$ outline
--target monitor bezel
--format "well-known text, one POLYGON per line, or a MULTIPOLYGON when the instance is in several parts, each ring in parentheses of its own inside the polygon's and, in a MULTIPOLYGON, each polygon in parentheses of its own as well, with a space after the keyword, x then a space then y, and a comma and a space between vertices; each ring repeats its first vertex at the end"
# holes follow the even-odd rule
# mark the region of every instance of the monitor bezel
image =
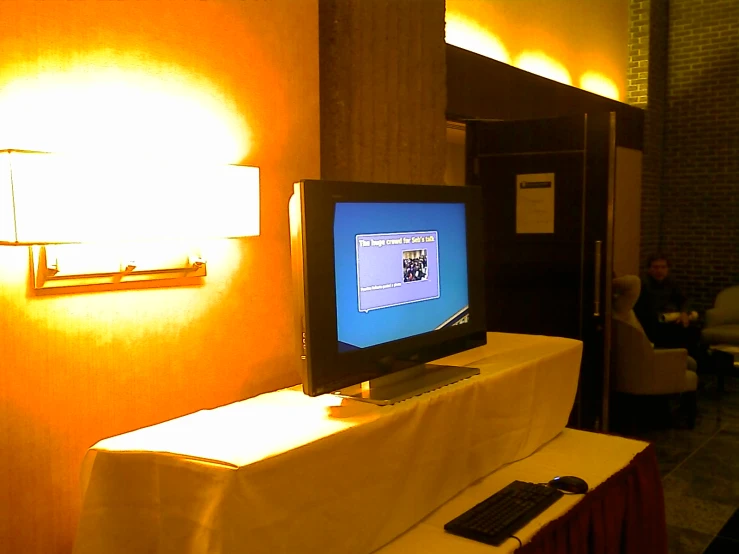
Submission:
POLYGON ((485 344, 486 332, 484 285, 482 198, 478 187, 462 187, 438 185, 417 185, 315 180, 304 180, 295 185, 300 198, 304 309, 303 320, 305 365, 303 375, 303 389, 307 395, 316 396, 382 377, 407 368, 485 344), (338 345, 334 251, 334 221, 335 205, 341 202, 396 203, 461 203, 465 204, 469 319, 467 323, 348 352, 339 352, 338 345), (350 372, 343 370, 348 366, 353 368, 350 372))

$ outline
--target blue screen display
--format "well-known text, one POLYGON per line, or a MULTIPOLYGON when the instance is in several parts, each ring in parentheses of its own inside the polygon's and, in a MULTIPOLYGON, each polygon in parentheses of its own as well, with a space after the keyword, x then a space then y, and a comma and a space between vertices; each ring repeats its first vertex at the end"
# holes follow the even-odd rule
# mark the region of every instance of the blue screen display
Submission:
POLYGON ((468 315, 468 289, 465 205, 461 203, 337 203, 335 208, 334 231, 334 261, 335 265, 338 348, 340 352, 364 348, 428 332, 447 326, 466 323, 468 315))

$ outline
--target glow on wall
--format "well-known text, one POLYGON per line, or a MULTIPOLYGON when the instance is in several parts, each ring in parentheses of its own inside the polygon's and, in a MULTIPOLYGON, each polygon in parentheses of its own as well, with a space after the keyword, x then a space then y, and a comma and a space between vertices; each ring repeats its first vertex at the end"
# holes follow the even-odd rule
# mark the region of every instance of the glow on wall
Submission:
MULTIPOLYGON (((117 11, 121 6, 78 3, 53 6, 57 18, 44 17, 45 7, 40 3, 23 3, 15 14, 19 26, 40 34, 35 41, 17 42, 0 65, 0 148, 59 153, 67 160, 75 159, 76 172, 52 172, 52 178, 28 178, 15 193, 42 194, 45 203, 30 201, 15 207, 24 210, 20 229, 4 228, 10 220, 4 205, 7 193, 0 198, 0 240, 19 230, 27 242, 36 240, 34 233, 45 241, 92 240, 147 240, 165 238, 170 230, 159 212, 143 218, 140 210, 147 206, 180 205, 190 188, 202 196, 199 210, 181 214, 196 239, 254 234, 243 232, 244 208, 235 218, 207 208, 218 201, 221 190, 214 187, 215 172, 229 170, 228 164, 244 164, 252 150, 253 131, 246 119, 251 114, 242 94, 248 87, 238 87, 231 68, 207 62, 202 58, 218 57, 218 48, 171 46, 172 33, 142 40, 140 33, 145 14, 129 10, 129 20, 113 18, 117 23, 100 35, 99 19, 89 17, 88 8, 117 11), (45 214, 51 195, 58 199, 54 213, 45 214), (204 168, 200 177, 187 168, 204 168), (163 167, 170 173, 156 180, 163 167), (173 179, 171 173, 180 168, 182 174, 173 179), (103 229, 119 229, 113 236, 103 229), (100 227, 100 222, 122 222, 100 227), (90 194, 81 194, 84 184, 90 194), (85 231, 68 233, 74 227, 85 231)), ((237 21, 220 21, 228 15, 222 6, 206 6, 221 29, 219 46, 226 50, 243 32, 237 21)), ((186 9, 170 16, 198 43, 209 36, 199 29, 196 13, 186 9)), ((239 248, 217 249, 231 252, 225 259, 214 251, 211 260, 220 259, 222 269, 236 269, 242 260, 239 248)), ((33 169, 37 173, 49 164, 24 164, 24 158, 48 157, 41 155, 18 155, 14 169, 19 179, 33 169)), ((259 222, 259 198, 247 206, 250 221, 259 222)), ((7 34, 0 38, 0 45, 14 44, 7 34)), ((137 250, 147 255, 149 246, 140 241, 137 250)), ((257 51, 251 53, 256 65, 261 65, 257 51)), ((239 209, 239 202, 233 202, 231 212, 239 209)), ((3 162, 2 188, 7 172, 3 162)), ((143 11, 157 6, 140 4, 143 11)))
POLYGON ((588 71, 581 76, 580 79, 579 87, 590 92, 614 99, 620 99, 620 93, 617 85, 613 80, 595 71, 588 71))
POLYGON ((475 52, 490 58, 506 63, 511 65, 511 58, 504 44, 494 35, 473 20, 458 13, 452 12, 446 12, 446 43, 475 52))
MULTIPOLYGON (((0 66, 0 148, 53 152, 64 154, 86 169, 85 175, 99 175, 89 197, 118 196, 144 206, 152 196, 168 195, 171 203, 178 203, 177 183, 157 185, 151 178, 158 168, 179 164, 227 170, 229 165, 247 160, 252 147, 250 127, 228 92, 190 65, 164 61, 142 50, 121 51, 100 49, 89 50, 46 52, 31 63, 15 62, 0 66), (143 181, 131 175, 133 167, 146 169, 148 190, 129 186, 143 181), (128 185, 121 185, 121 178, 129 175, 128 185)), ((129 323, 119 319, 121 329, 154 321, 162 309, 179 315, 178 324, 186 325, 213 304, 207 299, 218 298, 234 277, 234 271, 243 263, 243 250, 236 242, 207 239, 213 236, 234 236, 222 227, 230 221, 206 208, 209 202, 203 202, 204 209, 182 216, 198 222, 197 229, 216 230, 191 243, 193 248, 204 252, 210 263, 209 287, 201 289, 200 302, 173 307, 168 296, 123 295, 126 305, 138 316, 129 323)), ((69 213, 55 213, 53 218, 46 218, 35 202, 25 203, 30 211, 24 220, 43 232, 44 236, 52 236, 56 229, 46 230, 53 220, 62 219, 71 225, 125 218, 125 206, 107 201, 108 210, 86 210, 86 198, 76 195, 77 203, 69 213)), ((139 257, 162 252, 161 244, 141 235, 141 226, 131 220, 116 240, 143 239, 134 249, 139 257)), ((89 324, 91 329, 101 324, 100 297, 78 299, 77 306, 92 306, 88 313, 84 310, 68 314, 89 324)), ((55 193, 65 200, 63 184, 57 179, 32 182, 40 186, 63 186, 55 193)), ((9 286, 28 277, 24 274, 0 274, 4 284, 9 286)), ((218 201, 207 196, 211 178, 200 178, 206 200, 218 201)), ((49 319, 63 328, 69 323, 67 316, 49 319)), ((177 294, 189 297, 193 295, 184 291, 177 294)), ((140 213, 131 212, 140 223, 140 213)), ((148 222, 157 222, 154 213, 148 222)))
POLYGON ((555 81, 563 83, 568 85, 572 85, 572 79, 569 72, 565 66, 541 51, 524 51, 517 57, 515 65, 521 69, 531 72, 555 81))
POLYGON ((2 67, 0 97, 0 148, 83 154, 90 157, 132 154, 139 157, 186 159, 193 157, 203 162, 236 163, 249 153, 249 128, 228 97, 206 78, 183 67, 155 60, 141 52, 122 53, 99 50, 79 57, 72 62, 48 56, 32 67, 22 64, 2 67))
MULTIPOLYGON (((64 153, 63 163, 74 160, 74 171, 58 171, 56 167, 32 162, 57 156, 18 154, 14 160, 14 174, 18 181, 15 193, 17 233, 21 233, 24 241, 130 240, 149 241, 166 237, 173 228, 161 211, 143 214, 147 206, 169 206, 170 212, 194 194, 201 196, 200 209, 180 209, 182 225, 174 226, 192 230, 192 240, 259 233, 242 231, 244 220, 259 222, 259 193, 252 183, 230 178, 231 165, 249 156, 251 130, 231 99, 206 77, 177 64, 158 61, 140 51, 127 52, 96 50, 71 57, 48 54, 34 64, 9 64, 0 70, 0 145, 6 148, 64 153), (210 209, 211 205, 223 207, 221 183, 229 181, 234 198, 249 194, 248 202, 233 202, 227 211, 210 209), (173 175, 179 167, 181 175, 173 175)), ((219 259, 222 269, 238 267, 241 257, 237 249, 229 248, 230 256, 223 258, 211 245, 212 259, 219 259)), ((161 246, 140 242, 135 251, 145 255, 161 246)))
POLYGON ((446 0, 446 42, 539 75, 607 97, 618 100, 625 96, 628 29, 628 3, 623 0, 604 0, 600 2, 585 2, 581 0, 563 0, 559 2, 544 0, 446 0))

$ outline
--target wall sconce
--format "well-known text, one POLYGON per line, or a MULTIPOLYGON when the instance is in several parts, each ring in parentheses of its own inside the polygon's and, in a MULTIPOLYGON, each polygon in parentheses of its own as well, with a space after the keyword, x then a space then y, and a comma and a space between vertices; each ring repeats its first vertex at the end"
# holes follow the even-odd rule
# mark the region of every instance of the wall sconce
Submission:
POLYGON ((110 159, 91 159, 53 154, 5 150, 0 152, 0 218, 0 242, 7 244, 42 244, 120 241, 217 238, 253 236, 259 234, 259 169, 255 167, 228 165, 219 166, 194 163, 167 164, 133 159, 129 157, 110 159))
POLYGON ((196 163, 164 163, 131 158, 99 159, 26 151, 2 150, 0 154, 0 245, 32 245, 36 287, 79 286, 93 280, 146 280, 205 275, 205 262, 198 253, 177 251, 176 259, 165 262, 123 263, 118 253, 112 255, 110 245, 123 243, 175 241, 254 236, 260 233, 259 204, 259 168, 234 165, 215 166, 196 163), (78 243, 96 244, 96 248, 83 250, 94 266, 83 268, 76 262, 70 264, 70 249, 58 246, 78 243))

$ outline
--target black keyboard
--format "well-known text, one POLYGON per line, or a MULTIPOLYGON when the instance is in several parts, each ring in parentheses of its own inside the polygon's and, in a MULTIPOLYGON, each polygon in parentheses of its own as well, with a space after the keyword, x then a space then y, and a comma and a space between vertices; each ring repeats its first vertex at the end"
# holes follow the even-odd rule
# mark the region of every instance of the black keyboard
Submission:
POLYGON ((451 533, 488 544, 497 546, 531 521, 563 495, 561 491, 545 485, 518 481, 514 481, 503 489, 497 492, 446 524, 443 529, 451 533))

